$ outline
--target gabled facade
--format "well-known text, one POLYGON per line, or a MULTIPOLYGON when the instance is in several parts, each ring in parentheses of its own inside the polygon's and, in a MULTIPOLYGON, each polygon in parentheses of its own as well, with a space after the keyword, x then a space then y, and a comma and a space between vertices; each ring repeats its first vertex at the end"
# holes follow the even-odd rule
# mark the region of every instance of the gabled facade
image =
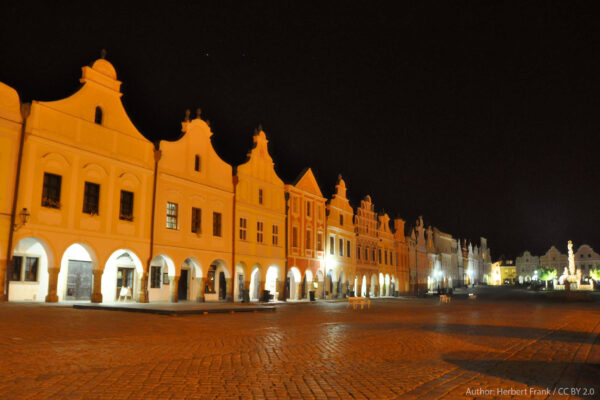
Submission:
POLYGON ((283 299, 284 294, 283 279, 285 272, 285 230, 286 210, 283 181, 278 177, 274 169, 274 163, 268 151, 268 141, 264 131, 259 128, 254 135, 254 147, 248 154, 248 161, 237 167, 234 179, 235 197, 235 231, 234 258, 237 286, 243 281, 245 290, 249 291, 250 300, 257 300, 262 296, 263 290, 267 290, 277 298, 283 299))
POLYGON ((395 287, 398 292, 403 295, 407 295, 411 293, 411 288, 410 284, 411 280, 410 274, 409 249, 409 245, 410 237, 405 237, 405 221, 397 217, 394 221, 394 236, 396 252, 395 264, 396 268, 396 274, 398 282, 396 283, 395 287))
POLYGON ((301 173, 295 183, 285 185, 285 192, 288 204, 287 211, 288 228, 287 259, 288 270, 286 283, 288 299, 295 300, 308 298, 309 292, 314 290, 319 297, 323 298, 323 291, 331 293, 334 280, 330 279, 326 282, 322 279, 325 267, 324 260, 324 255, 326 232, 326 223, 325 200, 323 196, 312 170, 308 168, 301 173))
MULTIPOLYGON (((212 132, 207 123, 201 119, 199 110, 196 118, 190 121, 188 116, 182 124, 183 135, 176 141, 161 141, 158 168, 154 228, 155 235, 149 287, 150 301, 202 301, 231 300, 234 289, 232 283, 232 244, 233 192, 232 167, 221 159, 214 149, 211 142, 212 132), (169 276, 167 280, 162 279, 165 273, 169 276)), ((238 289, 235 294, 242 294, 238 289)))
POLYGON ((377 246, 376 258, 379 272, 378 277, 378 289, 377 296, 393 296, 397 288, 398 279, 396 266, 397 256, 397 249, 395 244, 394 235, 390 227, 390 217, 385 213, 378 216, 377 235, 379 239, 377 246))
POLYGON ((357 208, 354 220, 357 235, 356 239, 357 243, 356 254, 356 272, 359 278, 360 292, 360 296, 375 296, 379 291, 379 279, 378 272, 377 251, 379 239, 377 235, 377 216, 374 210, 374 206, 368 194, 361 202, 360 207, 357 208))
MULTIPOLYGON (((0 172, 0 189, 0 236, 0 293, 4 299, 6 293, 6 272, 11 254, 12 241, 15 231, 21 228, 22 223, 21 219, 24 218, 23 210, 13 210, 15 183, 17 174, 19 153, 23 122, 20 99, 17 93, 13 88, 0 83, 0 172), (23 214, 23 217, 15 216, 19 219, 11 220, 11 216, 17 213, 23 214)), ((30 213, 26 209, 24 213, 30 213)), ((24 109, 28 111, 27 105, 24 109)))
POLYGON ((540 257, 532 255, 529 251, 524 251, 520 256, 516 257, 515 268, 516 266, 516 273, 518 277, 520 283, 527 282, 533 280, 536 273, 540 266, 540 257))
POLYGON ((558 275, 562 274, 563 270, 568 266, 568 256, 560 252, 555 246, 551 246, 551 247, 544 255, 540 256, 540 267, 552 269, 556 269, 558 275))
POLYGON ((590 271, 600 267, 600 254, 594 251, 592 247, 586 244, 582 244, 578 249, 574 255, 575 265, 577 269, 581 271, 581 275, 585 278, 590 276, 590 271))
POLYGON ((325 258, 328 268, 337 279, 338 284, 334 286, 333 295, 338 297, 355 290, 355 287, 358 283, 358 278, 356 274, 356 263, 357 255, 356 238, 354 220, 354 211, 347 198, 347 188, 345 182, 339 174, 337 181, 335 193, 331 199, 327 202, 327 219, 326 252, 325 258))
POLYGON ((27 208, 31 214, 28 223, 15 232, 13 256, 16 264, 11 272, 9 300, 45 300, 51 302, 65 299, 98 301, 115 300, 121 287, 127 287, 129 296, 140 301, 147 301, 146 283, 150 253, 149 246, 154 160, 154 146, 139 133, 128 117, 121 102, 120 82, 112 65, 104 59, 100 59, 82 69, 81 87, 74 95, 62 100, 46 102, 34 101, 26 121, 20 184, 18 190, 17 210, 27 208))

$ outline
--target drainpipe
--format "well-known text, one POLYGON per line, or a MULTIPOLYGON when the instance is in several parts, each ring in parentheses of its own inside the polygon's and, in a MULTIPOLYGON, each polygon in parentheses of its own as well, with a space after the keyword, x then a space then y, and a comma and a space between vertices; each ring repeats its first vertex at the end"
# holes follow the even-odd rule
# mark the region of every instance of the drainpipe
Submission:
POLYGON ((7 258, 6 256, 7 263, 5 273, 4 291, 5 295, 1 299, 8 302, 9 294, 9 275, 12 270, 13 263, 12 256, 12 248, 14 237, 14 230, 16 215, 16 211, 18 199, 18 195, 20 182, 25 134, 26 122, 30 114, 31 104, 29 103, 23 103, 21 106, 22 123, 18 154, 17 165, 14 188, 13 201, 10 220, 7 250, 7 258))
POLYGON ((288 287, 287 283, 288 275, 288 227, 289 224, 288 219, 288 214, 289 206, 288 208, 289 197, 289 193, 284 193, 285 203, 285 252, 284 250, 285 258, 285 273, 283 283, 284 281, 284 301, 287 301, 288 295, 288 287))
MULTIPOLYGON (((235 284, 239 285, 239 282, 236 282, 236 277, 235 272, 236 268, 235 257, 236 218, 236 200, 238 177, 234 174, 232 179, 233 183, 233 191, 232 214, 232 267, 231 265, 232 271, 232 302, 236 302, 235 293, 235 284)), ((243 301, 243 292, 238 294, 242 296, 243 301)), ((244 280, 244 291, 245 289, 245 278, 244 280)))
POLYGON ((162 154, 160 150, 160 142, 154 142, 154 166, 153 187, 152 202, 150 226, 150 233, 149 256, 147 264, 147 269, 146 276, 142 283, 144 286, 142 292, 144 297, 142 302, 147 303, 149 302, 148 285, 149 274, 151 269, 151 264, 153 256, 155 229, 155 220, 156 202, 157 186, 158 168, 158 164, 162 154))

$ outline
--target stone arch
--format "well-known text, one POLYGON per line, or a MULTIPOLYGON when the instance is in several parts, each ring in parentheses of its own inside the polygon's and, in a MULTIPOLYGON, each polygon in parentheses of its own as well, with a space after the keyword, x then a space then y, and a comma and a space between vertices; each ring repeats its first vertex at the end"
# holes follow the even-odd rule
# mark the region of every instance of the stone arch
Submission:
POLYGON ((277 265, 270 265, 266 272, 265 279, 265 290, 269 290, 274 299, 278 299, 279 292, 282 290, 280 283, 281 281, 281 276, 279 268, 277 265))
POLYGON ((378 279, 376 274, 372 274, 371 277, 370 281, 369 294, 370 297, 375 297, 377 294, 376 286, 377 288, 378 279))
POLYGON ((301 295, 300 292, 300 287, 302 279, 301 278, 301 274, 298 268, 292 265, 288 272, 287 278, 289 283, 288 298, 291 300, 295 300, 299 299, 301 295))
MULTIPOLYGON (((57 286, 57 294, 59 301, 64 300, 92 300, 92 295, 94 292, 94 280, 101 279, 101 270, 96 253, 90 245, 82 242, 74 243, 67 247, 63 253, 60 264, 60 271, 58 275, 57 286)), ((96 294, 101 298, 100 284, 96 282, 97 288, 96 294)))
POLYGON ((391 296, 391 287, 390 287, 392 282, 389 274, 385 274, 384 279, 385 291, 384 295, 387 296, 391 296))
POLYGON ((368 293, 367 279, 366 275, 363 275, 362 280, 361 287, 361 291, 360 296, 363 297, 367 297, 368 293))
POLYGON ((307 268, 302 279, 302 281, 300 289, 300 294, 301 298, 306 299, 310 298, 309 297, 309 292, 313 290, 314 290, 313 281, 313 275, 312 271, 308 268, 307 268))
POLYGON ((386 296, 385 295, 385 279, 384 274, 380 272, 378 276, 378 289, 376 295, 380 297, 386 296))
POLYGON ((159 301, 170 301, 171 282, 176 275, 176 268, 172 259, 168 256, 163 254, 158 254, 151 260, 148 281, 148 301, 152 302, 159 301))
POLYGON ((9 301, 40 301, 54 302, 58 301, 58 297, 56 293, 56 281, 58 273, 58 266, 55 262, 55 254, 48 242, 40 237, 25 237, 18 240, 13 248, 12 257, 13 268, 9 271, 9 301), (54 277, 54 283, 50 278, 54 277))
POLYGON ((232 300, 232 279, 230 270, 224 260, 220 259, 215 259, 209 264, 205 285, 205 301, 232 300))
POLYGON ((127 249, 118 249, 111 254, 106 262, 102 276, 102 296, 104 302, 113 302, 118 299, 123 287, 129 288, 132 300, 139 300, 138 295, 142 277, 144 272, 143 264, 135 252, 127 249))
POLYGON ((246 287, 246 274, 247 268, 244 262, 241 261, 236 264, 235 270, 234 281, 234 297, 235 301, 243 301, 243 292, 246 287))
POLYGON ((250 280, 249 289, 250 301, 256 301, 260 299, 260 288, 263 283, 262 278, 262 267, 258 262, 252 267, 252 271, 250 274, 250 280))

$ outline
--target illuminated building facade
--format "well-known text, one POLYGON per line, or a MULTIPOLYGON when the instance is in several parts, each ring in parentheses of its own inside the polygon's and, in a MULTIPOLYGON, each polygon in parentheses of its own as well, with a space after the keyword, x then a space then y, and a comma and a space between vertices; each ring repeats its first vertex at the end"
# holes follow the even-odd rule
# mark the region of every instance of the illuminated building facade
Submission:
POLYGON ((0 191, 0 279, 9 300, 55 301, 70 300, 98 302, 129 301, 236 301, 260 299, 266 289, 277 299, 305 300, 313 290, 318 298, 342 297, 351 293, 376 297, 410 293, 426 289, 436 260, 428 258, 428 254, 440 255, 441 262, 454 286, 457 262, 450 248, 434 253, 434 234, 430 229, 426 240, 422 218, 407 238, 403 220, 396 219, 392 230, 389 215, 377 213, 369 195, 354 211, 347 198, 345 181, 339 177, 333 197, 326 202, 312 171, 308 168, 295 183, 286 186, 276 174, 264 130, 258 128, 246 163, 233 168, 219 157, 211 144, 212 131, 198 111, 193 119, 186 115, 179 139, 152 144, 133 126, 121 102, 121 85, 113 66, 103 58, 82 68, 81 87, 71 96, 62 100, 21 104, 17 91, 0 83, 0 181, 4 190, 0 191))
POLYGON ((287 213, 288 223, 287 233, 288 237, 287 254, 288 268, 286 284, 287 290, 287 297, 292 300, 305 299, 309 297, 309 292, 313 290, 318 298, 323 298, 337 292, 338 277, 339 271, 331 260, 327 266, 324 257, 324 253, 326 233, 326 219, 325 204, 326 200, 323 196, 312 170, 308 168, 301 173, 295 183, 285 185, 285 193, 287 197, 288 207, 287 213))
POLYGON ((540 257, 532 255, 529 251, 524 251, 520 256, 516 257, 515 264, 516 269, 516 273, 518 277, 520 283, 528 282, 532 280, 536 280, 536 272, 540 267, 540 257))
POLYGON ((555 246, 551 246, 551 248, 543 255, 539 259, 540 263, 540 267, 551 269, 555 269, 560 276, 564 268, 568 266, 568 256, 560 252, 555 246))

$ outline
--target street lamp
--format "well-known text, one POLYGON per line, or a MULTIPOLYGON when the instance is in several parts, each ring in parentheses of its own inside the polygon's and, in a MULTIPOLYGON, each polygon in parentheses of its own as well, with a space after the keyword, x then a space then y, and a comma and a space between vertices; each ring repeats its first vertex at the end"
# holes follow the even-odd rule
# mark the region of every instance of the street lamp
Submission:
POLYGON ((27 208, 23 208, 19 214, 18 215, 20 219, 20 224, 15 223, 14 225, 13 223, 13 230, 15 231, 26 224, 29 220, 30 216, 30 214, 27 208))

